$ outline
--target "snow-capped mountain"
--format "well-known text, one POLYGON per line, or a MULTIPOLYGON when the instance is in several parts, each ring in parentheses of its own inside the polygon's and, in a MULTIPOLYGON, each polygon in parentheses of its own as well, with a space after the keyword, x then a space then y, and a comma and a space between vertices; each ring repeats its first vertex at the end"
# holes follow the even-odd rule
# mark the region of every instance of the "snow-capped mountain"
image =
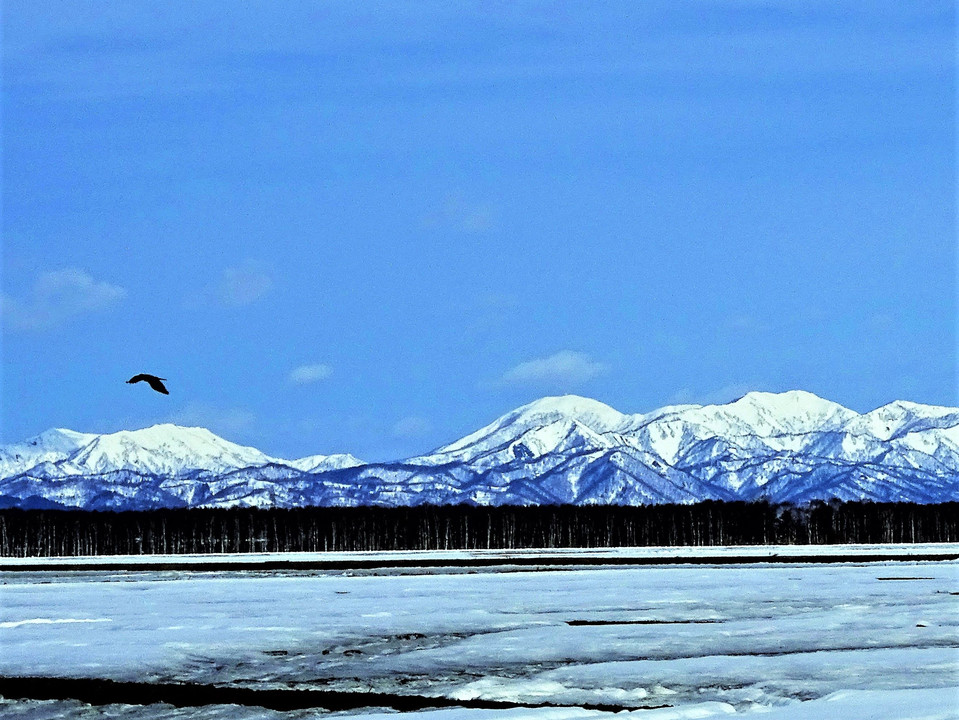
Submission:
POLYGON ((0 477, 6 478, 45 463, 57 463, 67 458, 86 444, 100 437, 94 434, 81 433, 63 429, 52 429, 23 442, 0 447, 0 477))
POLYGON ((777 393, 753 392, 728 405, 673 405, 645 414, 625 415, 598 401, 575 396, 544 398, 517 409, 465 437, 425 455, 394 462, 367 464, 350 455, 319 455, 287 461, 224 440, 204 429, 166 425, 99 436, 54 429, 24 442, 0 448, 0 507, 79 507, 89 509, 132 509, 192 506, 321 506, 443 504, 640 504, 718 499, 804 502, 817 499, 935 502, 959 500, 959 409, 896 401, 863 415, 804 391, 777 393))

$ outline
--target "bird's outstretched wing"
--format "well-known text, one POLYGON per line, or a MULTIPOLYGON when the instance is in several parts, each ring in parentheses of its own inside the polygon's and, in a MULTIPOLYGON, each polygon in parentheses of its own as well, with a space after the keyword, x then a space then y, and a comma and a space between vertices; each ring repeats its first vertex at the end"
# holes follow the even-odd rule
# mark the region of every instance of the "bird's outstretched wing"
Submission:
POLYGON ((129 384, 145 381, 149 384, 152 389, 160 393, 169 395, 169 391, 165 387, 162 382, 166 378, 160 378, 153 375, 140 373, 132 377, 126 382, 129 384))
POLYGON ((151 388, 156 391, 163 394, 169 394, 168 390, 167 390, 162 381, 164 379, 153 376, 147 377, 147 381, 151 388))

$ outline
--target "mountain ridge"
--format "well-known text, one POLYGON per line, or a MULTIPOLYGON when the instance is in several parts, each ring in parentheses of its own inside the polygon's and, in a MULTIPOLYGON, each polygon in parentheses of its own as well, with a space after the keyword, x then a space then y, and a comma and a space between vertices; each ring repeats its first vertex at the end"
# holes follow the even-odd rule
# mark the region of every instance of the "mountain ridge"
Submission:
POLYGON ((470 434, 425 454, 389 462, 365 463, 349 454, 314 455, 289 461, 225 440, 205 429, 164 424, 100 435, 55 428, 20 443, 0 447, 0 507, 62 507, 117 510, 168 507, 460 504, 624 504, 766 499, 777 503, 832 499, 924 502, 959 500, 959 409, 897 400, 863 414, 799 389, 780 393, 753 392, 725 405, 670 405, 647 413, 625 414, 599 401, 574 395, 541 398, 509 412, 470 434))

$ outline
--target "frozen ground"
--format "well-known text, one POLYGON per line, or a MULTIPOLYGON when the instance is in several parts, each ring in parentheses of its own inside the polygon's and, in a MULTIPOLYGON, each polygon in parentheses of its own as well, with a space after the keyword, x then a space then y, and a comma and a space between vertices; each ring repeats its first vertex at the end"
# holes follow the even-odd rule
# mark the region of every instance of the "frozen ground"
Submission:
POLYGON ((785 545, 749 546, 696 546, 485 550, 260 553, 234 553, 163 555, 124 555, 65 557, 0 557, 0 572, 5 568, 68 566, 79 569, 106 564, 134 568, 146 568, 174 565, 183 567, 213 564, 238 568, 261 566, 268 563, 277 566, 287 564, 292 566, 341 564, 352 565, 408 566, 423 563, 452 566, 470 564, 505 565, 541 561, 545 564, 596 564, 603 561, 613 564, 674 562, 682 560, 724 562, 796 559, 835 559, 878 560, 902 558, 959 559, 959 543, 917 543, 911 544, 785 545))
MULTIPOLYGON (((612 712, 582 708, 601 705, 633 710, 629 715, 650 720, 725 717, 736 714, 779 720, 807 718, 959 719, 959 562, 899 561, 873 563, 627 566, 499 572, 494 569, 400 573, 387 570, 267 573, 245 570, 211 573, 161 570, 58 573, 0 572, 0 676, 33 675, 238 685, 262 689, 297 688, 386 693, 562 706, 547 708, 425 710, 415 715, 438 720, 572 719, 612 717, 612 712)), ((221 706, 177 710, 166 705, 93 707, 72 701, 0 702, 3 717, 136 717, 281 718, 330 716, 322 711, 283 712, 221 706)), ((397 714, 369 709, 367 718, 397 714)))

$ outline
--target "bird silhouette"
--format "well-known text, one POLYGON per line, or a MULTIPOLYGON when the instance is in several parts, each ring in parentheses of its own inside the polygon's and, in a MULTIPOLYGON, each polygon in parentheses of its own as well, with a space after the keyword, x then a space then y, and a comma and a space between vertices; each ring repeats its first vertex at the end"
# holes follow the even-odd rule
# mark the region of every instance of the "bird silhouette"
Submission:
POLYGON ((162 382, 166 378, 160 378, 153 375, 140 373, 134 376, 127 381, 128 385, 142 381, 146 381, 152 389, 160 393, 169 395, 169 392, 162 382))

